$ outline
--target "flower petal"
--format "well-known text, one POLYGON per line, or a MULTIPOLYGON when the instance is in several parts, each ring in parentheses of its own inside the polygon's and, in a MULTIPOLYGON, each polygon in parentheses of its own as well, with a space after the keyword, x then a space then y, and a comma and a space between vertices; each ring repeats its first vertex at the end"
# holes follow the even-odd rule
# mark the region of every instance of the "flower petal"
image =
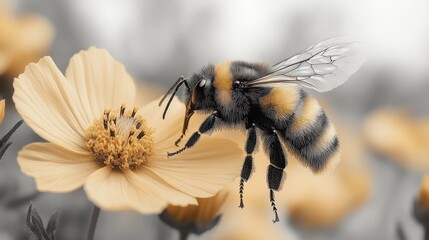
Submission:
POLYGON ((164 109, 164 105, 158 107, 159 100, 153 101, 142 108, 138 113, 140 115, 145 119, 149 127, 155 127, 156 129, 152 136, 155 142, 159 144, 167 143, 169 147, 174 146, 174 139, 172 142, 168 143, 167 139, 174 137, 179 138, 181 131, 181 122, 183 119, 178 116, 183 116, 185 112, 183 105, 177 98, 174 98, 171 104, 166 118, 162 120, 162 116, 164 109))
POLYGON ((168 185, 161 179, 149 171, 144 169, 136 173, 130 170, 123 172, 114 171, 109 167, 104 167, 91 175, 85 184, 85 190, 89 198, 98 206, 104 209, 111 210, 128 210, 133 209, 145 213, 159 213, 170 203, 176 205, 180 205, 184 206, 190 204, 197 204, 196 199, 176 190, 168 185))
POLYGON ((134 81, 131 76, 127 73, 123 65, 113 59, 111 55, 104 49, 99 49, 92 47, 85 51, 81 51, 73 56, 66 71, 66 77, 79 93, 79 100, 85 111, 85 115, 90 117, 89 120, 90 122, 101 117, 104 109, 118 108, 122 104, 126 104, 130 107, 134 107, 135 95, 135 88, 134 81))
MULTIPOLYGON (((165 93, 163 89, 160 86, 160 85, 153 82, 144 81, 143 83, 136 86, 137 88, 136 100, 137 106, 145 106, 153 101, 158 99, 165 93)), ((159 103, 159 100, 158 101, 157 103, 159 103)))
POLYGON ((165 151, 157 149, 153 157, 145 166, 171 185, 181 191, 194 197, 208 197, 212 196, 224 187, 228 183, 232 182, 235 178, 239 176, 243 162, 244 157, 241 149, 234 142, 227 140, 214 139, 209 136, 202 136, 200 141, 192 148, 188 149, 177 155, 168 159, 165 151))
POLYGON ((18 77, 14 82, 14 87, 15 91, 13 97, 16 107, 18 111, 25 121, 35 132, 46 140, 74 151, 83 153, 86 152, 84 129, 89 128, 89 123, 84 116, 75 91, 70 84, 64 77, 50 57, 44 57, 36 64, 32 63, 27 66, 25 72, 18 77))
MULTIPOLYGON (((176 96, 171 103, 171 104, 165 119, 162 119, 165 103, 160 107, 158 104, 161 98, 151 102, 144 107, 139 110, 138 114, 142 116, 147 122, 148 126, 156 128, 156 130, 152 136, 156 144, 158 149, 163 149, 165 150, 170 149, 175 146, 174 143, 181 135, 185 112, 185 107, 183 103, 179 101, 176 96)), ((191 119, 188 127, 187 134, 192 133, 197 130, 200 124, 204 121, 204 115, 195 114, 191 119)))
POLYGON ((22 171, 26 174, 35 178, 38 191, 63 192, 68 192, 78 188, 83 185, 88 176, 99 168, 94 160, 88 155, 80 154, 73 152, 51 143, 32 143, 23 148, 18 155, 18 163, 22 171))

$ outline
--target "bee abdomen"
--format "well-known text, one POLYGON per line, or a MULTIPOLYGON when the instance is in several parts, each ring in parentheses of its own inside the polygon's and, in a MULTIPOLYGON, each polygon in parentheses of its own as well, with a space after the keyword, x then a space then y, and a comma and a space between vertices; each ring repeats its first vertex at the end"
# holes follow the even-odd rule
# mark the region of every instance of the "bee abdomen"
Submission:
POLYGON ((327 117, 323 110, 315 99, 310 96, 305 96, 303 100, 301 109, 295 112, 294 116, 290 125, 285 131, 285 140, 292 153, 294 153, 303 164, 311 168, 313 172, 319 172, 326 168, 327 165, 338 160, 339 148, 339 141, 334 127, 327 117))

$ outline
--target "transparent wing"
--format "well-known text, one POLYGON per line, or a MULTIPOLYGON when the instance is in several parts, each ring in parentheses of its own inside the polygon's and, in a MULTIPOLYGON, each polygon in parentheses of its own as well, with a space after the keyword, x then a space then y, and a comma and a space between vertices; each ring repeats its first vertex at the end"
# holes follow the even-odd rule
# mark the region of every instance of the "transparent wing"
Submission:
POLYGON ((293 84, 297 84, 307 88, 311 88, 321 92, 329 91, 346 82, 348 78, 360 68, 364 61, 363 47, 363 43, 348 41, 346 36, 340 36, 316 44, 286 60, 282 61, 271 67, 270 73, 265 76, 258 79, 252 80, 245 83, 245 87, 249 88, 256 87, 282 87, 293 84))

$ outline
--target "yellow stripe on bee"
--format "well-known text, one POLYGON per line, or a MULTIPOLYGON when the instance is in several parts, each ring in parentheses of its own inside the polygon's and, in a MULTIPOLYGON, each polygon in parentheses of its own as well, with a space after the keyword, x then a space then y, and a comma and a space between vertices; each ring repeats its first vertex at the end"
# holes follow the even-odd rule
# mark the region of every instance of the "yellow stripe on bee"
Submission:
POLYGON ((322 168, 318 170, 315 171, 316 173, 321 172, 327 170, 327 172, 333 171, 341 159, 341 152, 339 147, 335 148, 334 152, 330 153, 331 149, 331 146, 334 140, 337 135, 333 124, 329 122, 321 136, 319 137, 315 143, 310 145, 311 147, 311 151, 318 152, 316 153, 321 153, 330 154, 326 160, 325 161, 326 165, 322 168))
POLYGON ((330 146, 331 141, 333 141, 336 135, 336 131, 333 124, 330 122, 329 122, 323 133, 318 139, 316 143, 315 143, 313 148, 322 150, 330 146))
POLYGON ((291 126, 291 130, 294 131, 298 131, 306 128, 311 126, 316 121, 318 116, 321 112, 321 108, 317 100, 311 96, 307 96, 304 100, 304 102, 301 110, 295 118, 291 126))
POLYGON ((233 77, 231 71, 231 63, 228 61, 226 61, 222 63, 217 65, 215 69, 215 75, 214 86, 217 90, 217 95, 218 99, 223 105, 227 105, 231 103, 232 101, 232 92, 231 92, 233 85, 233 77))
POLYGON ((260 99, 260 103, 261 107, 274 107, 275 111, 277 117, 280 118, 288 116, 293 113, 297 104, 299 97, 299 90, 294 87, 285 87, 283 88, 273 88, 269 94, 265 96, 260 99))
POLYGON ((329 173, 334 171, 338 164, 341 160, 342 155, 341 154, 340 148, 336 148, 338 149, 331 155, 327 161, 327 163, 325 167, 322 171, 324 170, 329 173))

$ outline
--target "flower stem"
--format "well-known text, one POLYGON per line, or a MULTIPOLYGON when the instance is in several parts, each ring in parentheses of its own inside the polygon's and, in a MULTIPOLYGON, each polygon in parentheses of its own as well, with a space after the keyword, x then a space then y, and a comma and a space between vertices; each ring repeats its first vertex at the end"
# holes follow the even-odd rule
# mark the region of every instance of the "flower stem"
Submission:
POLYGON ((187 240, 189 236, 189 232, 185 231, 180 231, 179 234, 179 240, 187 240))
POLYGON ((93 211, 92 212, 91 219, 89 225, 89 227, 87 235, 87 240, 92 240, 94 239, 94 235, 98 219, 99 214, 101 209, 94 205, 93 211))

